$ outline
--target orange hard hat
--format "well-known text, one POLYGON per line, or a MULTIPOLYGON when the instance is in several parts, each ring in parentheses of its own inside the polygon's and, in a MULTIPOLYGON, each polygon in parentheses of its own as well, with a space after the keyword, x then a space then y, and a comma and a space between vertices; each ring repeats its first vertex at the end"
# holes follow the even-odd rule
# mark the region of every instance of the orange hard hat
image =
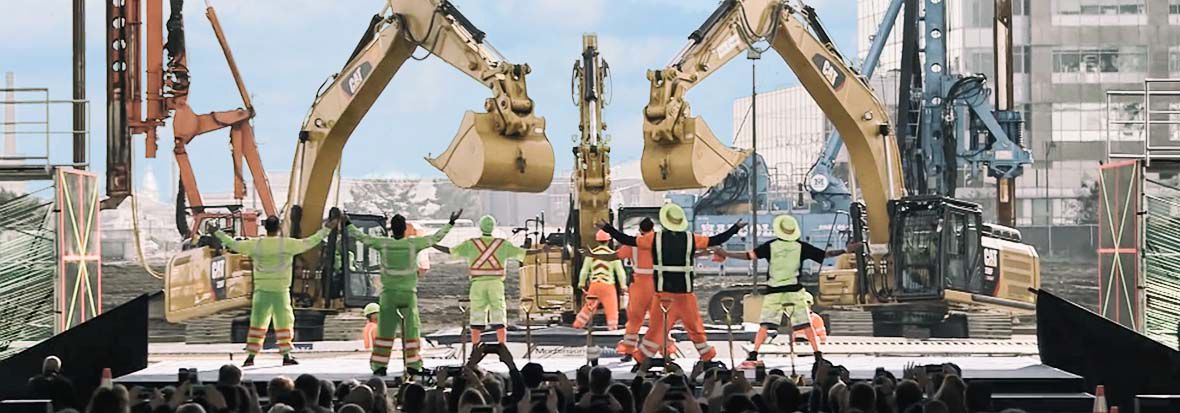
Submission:
POLYGON ((596 241, 601 242, 605 242, 610 241, 611 237, 606 231, 599 229, 601 230, 598 230, 595 237, 596 241))
POLYGON ((417 232, 415 227, 412 223, 407 223, 406 226, 405 236, 409 237, 410 236, 416 236, 417 232))

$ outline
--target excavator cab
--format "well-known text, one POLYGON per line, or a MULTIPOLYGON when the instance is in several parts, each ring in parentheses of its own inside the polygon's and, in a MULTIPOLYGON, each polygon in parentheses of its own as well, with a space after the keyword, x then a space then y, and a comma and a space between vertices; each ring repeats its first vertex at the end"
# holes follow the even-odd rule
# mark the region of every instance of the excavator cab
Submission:
POLYGON ((902 231, 906 234, 894 234, 891 250, 895 251, 896 273, 894 296, 900 301, 944 298, 947 289, 971 292, 982 292, 984 277, 981 267, 983 252, 981 244, 982 210, 977 204, 936 196, 903 198, 892 203, 894 232, 902 231))
POLYGON ((648 71, 648 78, 651 82, 650 102, 644 110, 644 146, 641 159, 642 176, 647 186, 654 191, 662 191, 704 188, 716 185, 745 160, 750 152, 734 150, 721 143, 702 118, 690 116, 689 104, 679 97, 673 97, 676 70, 648 71))

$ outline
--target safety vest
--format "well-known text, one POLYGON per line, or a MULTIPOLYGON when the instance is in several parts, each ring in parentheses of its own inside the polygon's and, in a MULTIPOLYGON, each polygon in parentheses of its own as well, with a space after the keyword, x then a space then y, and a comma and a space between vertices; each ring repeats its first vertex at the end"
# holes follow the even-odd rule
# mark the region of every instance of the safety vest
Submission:
POLYGON ((796 241, 787 241, 779 239, 772 242, 770 246, 771 252, 768 277, 770 286, 775 287, 795 285, 799 284, 798 274, 801 264, 801 255, 802 245, 796 241))
POLYGON ((389 268, 391 264, 385 262, 392 259, 395 247, 400 247, 400 245, 389 245, 389 248, 381 248, 381 260, 377 260, 381 267, 381 276, 395 276, 414 275, 418 275, 418 249, 413 242, 409 242, 408 238, 400 238, 405 241, 406 247, 409 250, 404 263, 405 268, 389 268))
POLYGON ((693 292, 695 237, 691 232, 675 231, 661 231, 655 235, 653 253, 655 260, 653 268, 656 278, 656 292, 688 293, 693 292))
POLYGON ((487 276, 495 276, 502 277, 506 275, 506 269, 497 256, 497 252, 505 240, 498 238, 493 238, 488 244, 481 238, 474 238, 470 240, 478 252, 478 256, 469 266, 469 273, 472 278, 487 276))
MULTIPOLYGON (((616 284, 617 279, 613 270, 612 262, 602 260, 594 258, 587 258, 591 266, 590 272, 588 278, 588 283, 598 282, 612 284, 616 284)), ((592 249, 595 254, 609 254, 613 252, 610 248, 600 246, 592 249)))
POLYGON ((257 246, 251 255, 253 270, 253 282, 256 289, 271 291, 276 291, 289 288, 292 278, 293 254, 287 254, 287 244, 290 239, 283 237, 269 237, 257 240, 257 246))
POLYGON ((631 247, 632 256, 631 259, 631 263, 634 275, 647 275, 649 276, 654 274, 654 270, 651 268, 641 268, 639 265, 639 260, 640 250, 638 246, 631 247))

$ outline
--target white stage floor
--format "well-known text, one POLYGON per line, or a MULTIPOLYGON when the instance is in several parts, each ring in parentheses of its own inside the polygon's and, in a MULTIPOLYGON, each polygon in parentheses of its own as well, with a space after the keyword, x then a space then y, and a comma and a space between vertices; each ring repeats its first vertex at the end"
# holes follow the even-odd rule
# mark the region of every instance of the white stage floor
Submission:
MULTIPOLYGON (((923 341, 887 338, 833 337, 822 347, 826 359, 849 369, 854 378, 870 378, 877 367, 884 367, 899 377, 907 364, 955 363, 963 369, 965 378, 1027 379, 1056 378, 1065 373, 1042 365, 1036 353, 1036 341, 1023 336, 1012 340, 931 340, 923 341)), ((297 343, 295 355, 300 362, 298 366, 282 366, 280 357, 272 351, 265 352, 257 358, 255 366, 243 369, 245 379, 261 383, 279 375, 294 377, 305 372, 332 381, 371 377, 368 358, 359 341, 297 343)), ((149 365, 146 369, 115 379, 127 383, 166 383, 175 382, 179 368, 197 368, 202 382, 215 382, 219 366, 229 363, 240 364, 244 357, 243 344, 188 345, 180 343, 162 343, 150 345, 149 365)), ((561 371, 571 375, 585 363, 584 347, 542 347, 534 349, 533 360, 544 365, 546 371, 561 371)), ((459 346, 428 346, 423 351, 425 368, 461 365, 459 346)), ((768 370, 776 368, 791 372, 790 358, 786 353, 785 337, 763 347, 763 360, 768 370)), ((808 344, 801 342, 796 344, 796 372, 808 375, 813 361, 808 344)), ((634 362, 622 363, 618 357, 603 357, 598 363, 611 369, 620 377, 630 377, 634 362)), ((680 346, 687 354, 675 362, 688 372, 698 360, 692 346, 682 342, 680 346)), ((527 363, 525 343, 510 343, 509 348, 515 356, 517 366, 527 363)), ((496 373, 508 371, 495 355, 489 355, 480 366, 496 373)), ((715 360, 730 364, 728 342, 711 342, 720 352, 715 360)), ((389 379, 401 375, 400 352, 395 352, 389 370, 389 379)), ((747 343, 734 343, 736 362, 743 360, 747 343)))

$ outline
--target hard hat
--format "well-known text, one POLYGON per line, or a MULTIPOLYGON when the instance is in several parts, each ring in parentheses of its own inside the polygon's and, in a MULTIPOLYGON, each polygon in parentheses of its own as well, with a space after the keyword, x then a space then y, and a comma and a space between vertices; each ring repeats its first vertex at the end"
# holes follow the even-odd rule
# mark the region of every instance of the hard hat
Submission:
POLYGON ((687 218, 684 211, 679 205, 672 203, 667 203, 661 207, 659 217, 662 228, 673 232, 685 231, 689 226, 687 218))
POLYGON ((406 237, 417 236, 417 231, 415 226, 411 223, 406 222, 406 228, 405 235, 406 237))
POLYGON ((607 242, 611 240, 611 236, 605 231, 600 229, 601 230, 598 230, 595 236, 595 240, 599 242, 607 242))
POLYGON ((363 309, 363 316, 367 317, 380 311, 380 307, 378 303, 368 303, 363 309))
POLYGON ((773 233, 780 239, 787 241, 795 241, 799 239, 801 235, 797 220, 793 217, 789 215, 778 215, 773 222, 773 233))
POLYGON ((479 223, 479 227, 483 235, 491 235, 496 225, 496 219, 490 215, 485 215, 480 218, 479 223))

